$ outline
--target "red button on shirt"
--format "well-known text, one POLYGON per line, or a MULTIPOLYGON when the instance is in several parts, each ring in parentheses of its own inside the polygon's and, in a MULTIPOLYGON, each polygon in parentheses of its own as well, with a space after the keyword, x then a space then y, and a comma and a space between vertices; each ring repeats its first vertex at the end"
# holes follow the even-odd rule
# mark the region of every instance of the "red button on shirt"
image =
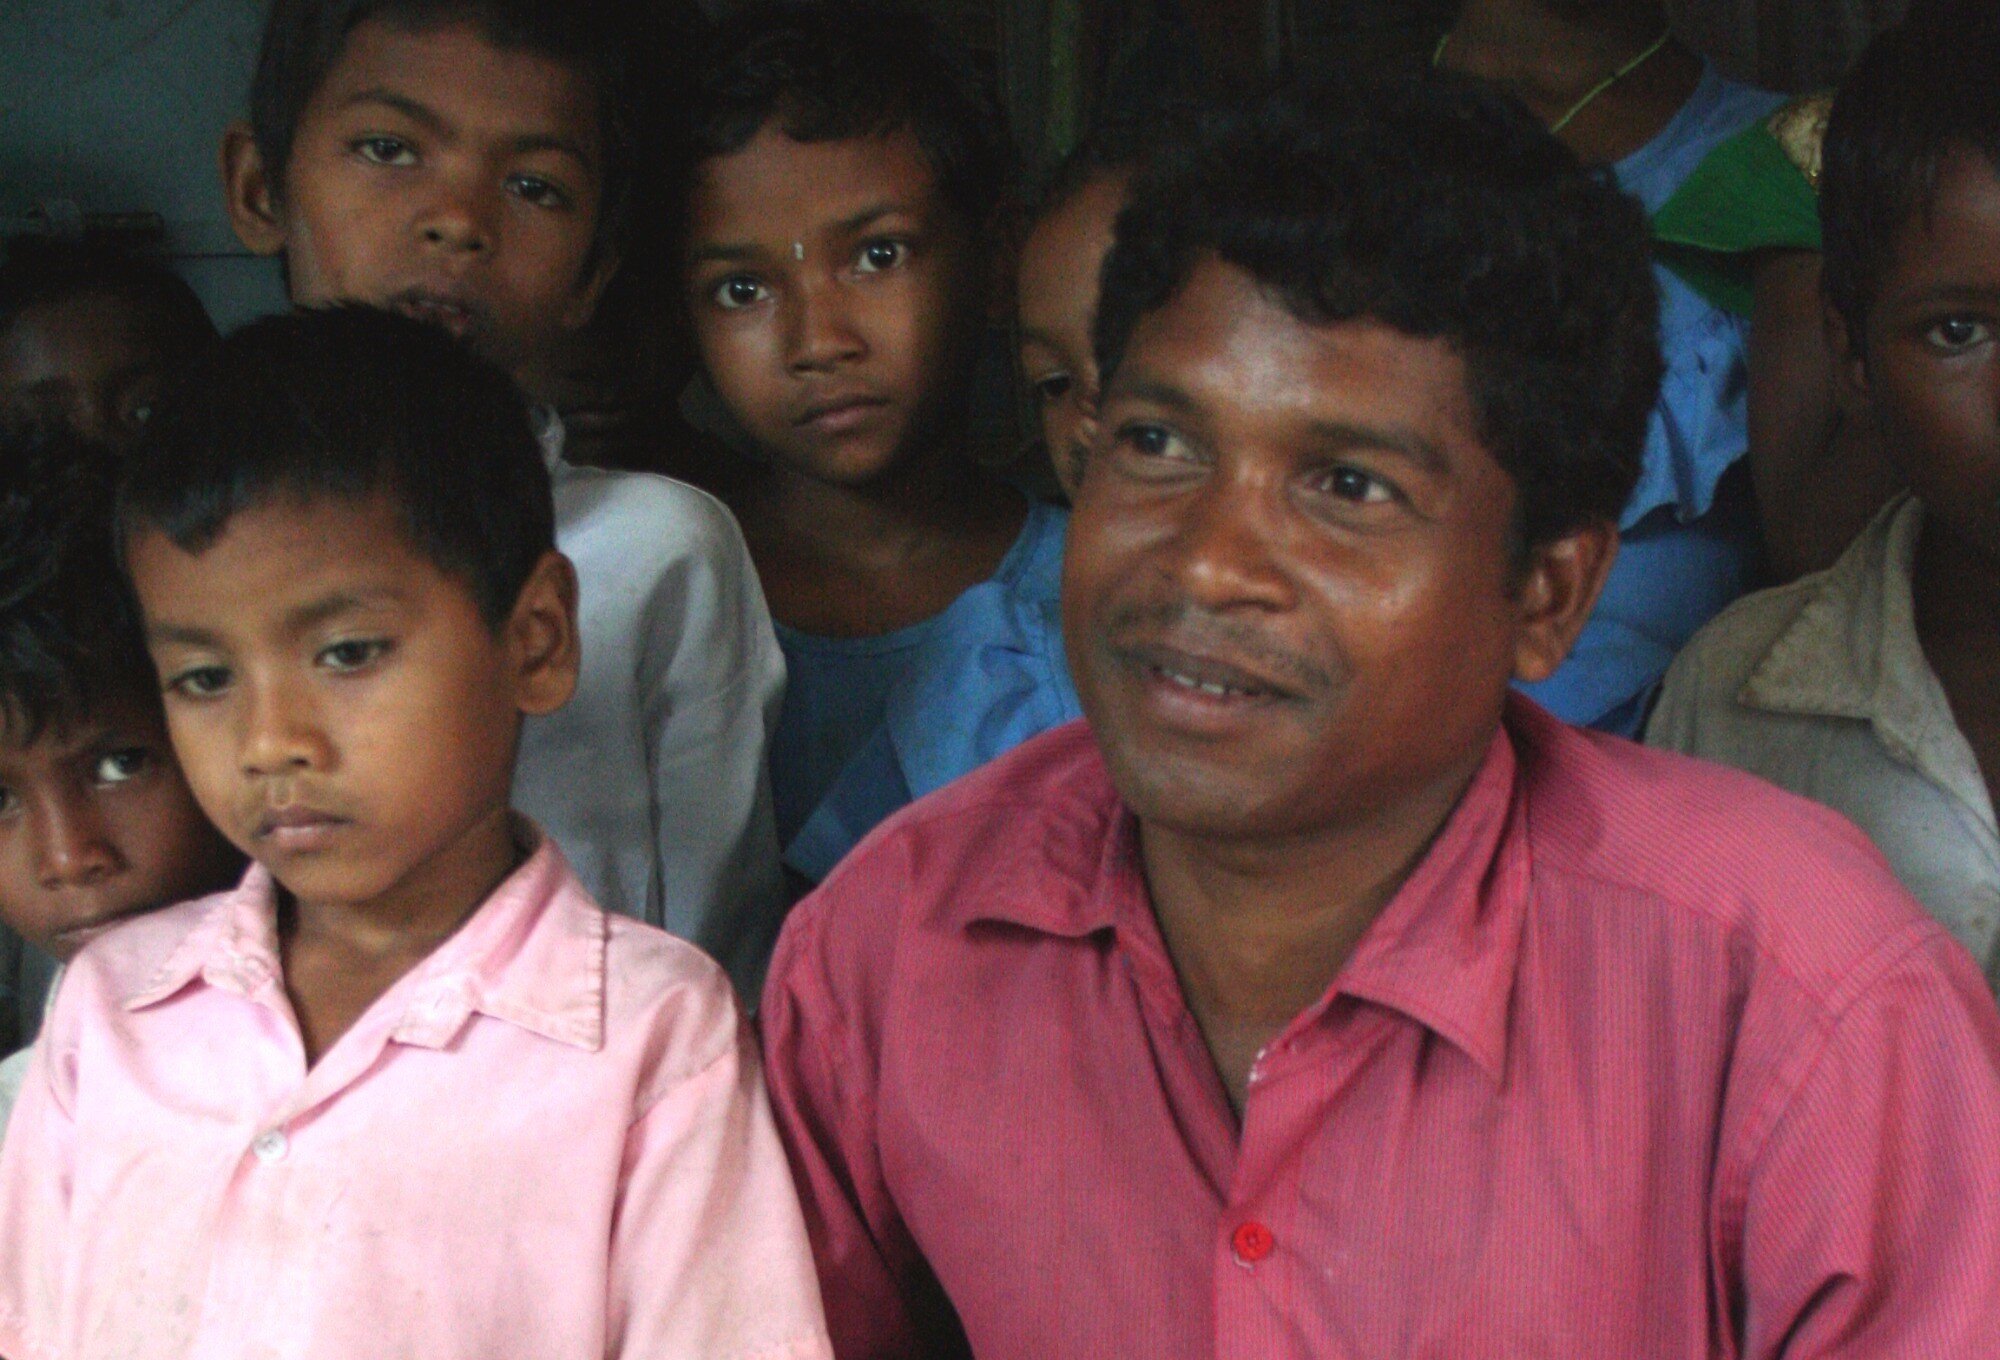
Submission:
POLYGON ((1271 1231, 1263 1224, 1253 1221, 1246 1221, 1238 1226, 1232 1235, 1232 1247, 1238 1262, 1249 1267, 1268 1257, 1275 1245, 1271 1231))
POLYGON ((1335 988, 1273 1044, 1238 1120, 1182 994, 1148 899, 1135 829, 1085 725, 1039 737, 886 822, 788 920, 761 1014, 773 1099, 806 1203, 837 1353, 845 1360, 964 1354, 1044 1360, 1378 1360, 1393 1356, 1616 1356, 1620 1360, 1834 1360, 1993 1355, 2000 1326, 2000 1018, 1971 959, 1899 888, 1873 848, 1834 815, 1736 773, 1569 728, 1517 699, 1484 767, 1416 870, 1356 947, 1335 988), (1248 1207, 1283 1217, 1286 1251, 1244 1268, 1248 1207))

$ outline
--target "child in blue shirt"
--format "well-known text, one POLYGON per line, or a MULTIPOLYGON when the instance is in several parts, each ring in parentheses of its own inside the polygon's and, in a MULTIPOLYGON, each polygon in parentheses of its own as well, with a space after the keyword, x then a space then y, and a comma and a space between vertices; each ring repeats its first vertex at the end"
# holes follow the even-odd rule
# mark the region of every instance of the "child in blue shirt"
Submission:
POLYGON ((1008 158, 996 110, 931 23, 893 8, 823 3, 746 10, 718 33, 695 98, 682 255, 693 327, 708 379, 758 456, 723 492, 741 520, 789 663, 788 695, 772 748, 773 788, 787 867, 817 881, 881 818, 1038 732, 1079 715, 1059 642, 1057 596, 1065 516, 986 475, 967 448, 968 391, 987 299, 995 222, 1008 158))

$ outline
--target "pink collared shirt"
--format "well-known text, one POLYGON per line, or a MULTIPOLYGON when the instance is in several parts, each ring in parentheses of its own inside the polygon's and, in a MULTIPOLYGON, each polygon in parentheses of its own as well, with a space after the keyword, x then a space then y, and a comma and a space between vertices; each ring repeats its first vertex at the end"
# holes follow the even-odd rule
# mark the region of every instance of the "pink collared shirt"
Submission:
POLYGON ((0 1354, 11 1360, 207 1357, 472 1359, 825 1357, 828 1348, 798 1205, 770 1119, 753 1043, 723 973, 690 946, 593 905, 552 843, 544 842, 451 939, 377 1001, 310 1069, 279 975, 272 880, 254 867, 240 889, 139 919, 96 941, 77 958, 56 997, 0 1157, 0 1354))
POLYGON ((1136 834, 1084 725, 1051 732, 889 822, 791 916, 770 974, 762 1020, 774 1106, 798 1175, 840 1357, 956 1355, 959 1326, 981 1360, 1361 1360, 1975 1357, 2000 1354, 2000 1018, 1972 961, 1906 896, 1859 833, 1830 813, 1737 774, 1564 727, 1521 699, 1451 821, 1323 997, 1259 1056, 1239 1128, 1166 954, 1136 858, 1136 834))

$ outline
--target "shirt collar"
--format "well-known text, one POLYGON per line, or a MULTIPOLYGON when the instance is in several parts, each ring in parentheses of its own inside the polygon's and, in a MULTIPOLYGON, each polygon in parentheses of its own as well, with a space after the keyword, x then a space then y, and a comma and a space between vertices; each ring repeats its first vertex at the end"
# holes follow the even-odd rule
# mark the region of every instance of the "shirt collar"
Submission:
MULTIPOLYGON (((1334 999, 1342 994, 1403 1012, 1462 1050, 1497 1083, 1504 1072, 1509 1012, 1529 891, 1530 865, 1524 801, 1516 796, 1517 760, 1507 727, 1496 733, 1481 766, 1425 856, 1368 931, 1324 998, 1295 1021, 1291 1033, 1319 1024, 1334 999)), ((1062 938, 1081 939, 1121 925, 1121 907, 1145 914, 1137 928, 1157 934, 1143 880, 1136 820, 1119 798, 1100 757, 1035 808, 1037 832, 1028 851, 1001 857, 1005 867, 967 895, 959 911, 964 924, 1003 923, 1062 938)), ((1508 726, 1528 731, 1556 722, 1524 699, 1510 697, 1508 726)))
POLYGON ((1737 696, 1741 704, 1768 712, 1850 719, 1869 722, 1887 747, 1909 763, 1920 764, 1938 740, 1956 731, 1947 703, 1922 651, 1915 624, 1911 569, 1923 519, 1921 502, 1906 494, 1891 502, 1819 580, 1807 603, 1756 664, 1737 696))
POLYGON ((564 465, 564 452, 566 445, 566 426, 557 408, 550 404, 538 403, 531 407, 530 414, 534 432, 547 467, 552 474, 564 465))
MULTIPOLYGON (((449 1046, 476 1012, 591 1052, 602 1046, 607 923, 583 892, 555 844, 522 820, 518 829, 532 852, 452 936, 391 989, 398 1015, 389 1037, 409 1045, 438 1049, 449 1046)), ((128 1011, 155 1005, 198 982, 248 997, 280 979, 275 885, 267 869, 254 864, 238 889, 217 897, 124 1004, 128 1011)))

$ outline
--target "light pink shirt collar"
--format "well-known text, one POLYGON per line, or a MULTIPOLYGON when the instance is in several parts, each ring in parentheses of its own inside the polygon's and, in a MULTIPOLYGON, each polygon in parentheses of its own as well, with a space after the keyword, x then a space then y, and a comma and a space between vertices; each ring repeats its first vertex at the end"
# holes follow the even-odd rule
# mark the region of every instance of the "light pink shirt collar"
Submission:
MULTIPOLYGON (((391 990, 402 997, 401 1013, 387 1037, 402 1044, 442 1050, 454 1041, 475 1013, 502 1020, 549 1039, 592 1052, 602 1048, 607 920, 578 893, 561 891, 568 869, 555 843, 523 821, 522 840, 534 850, 453 935, 391 990)), ((248 998, 279 979, 281 973, 276 932, 276 886, 267 869, 254 863, 239 888, 214 898, 178 942, 162 949, 158 965, 134 970, 147 980, 121 1003, 129 1012, 164 1001, 197 981, 248 998)))

